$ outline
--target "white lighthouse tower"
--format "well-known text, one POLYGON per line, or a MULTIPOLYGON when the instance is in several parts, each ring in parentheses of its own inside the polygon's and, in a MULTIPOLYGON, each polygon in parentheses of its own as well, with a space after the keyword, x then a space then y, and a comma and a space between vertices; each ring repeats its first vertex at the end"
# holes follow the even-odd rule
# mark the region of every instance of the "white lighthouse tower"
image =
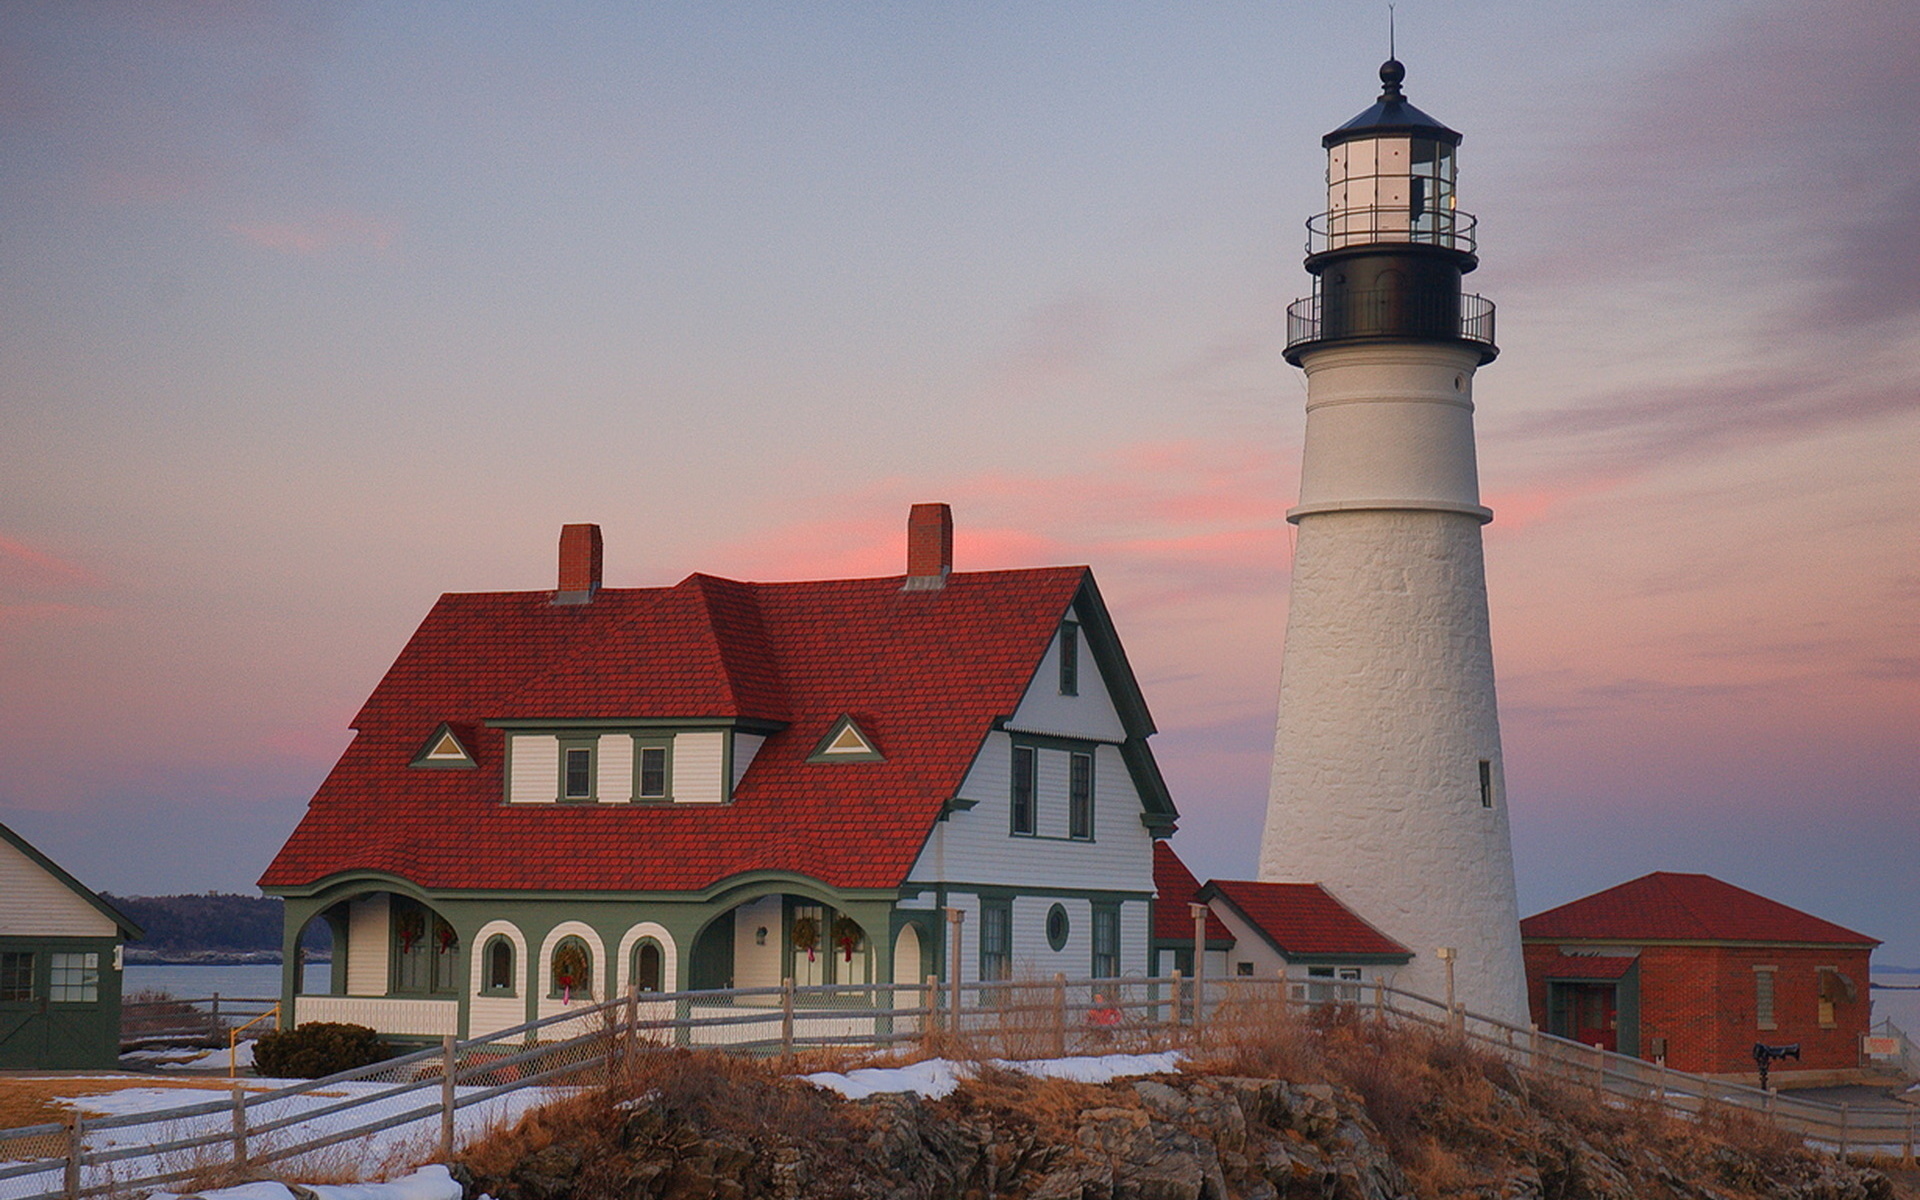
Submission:
POLYGON ((1462 276, 1477 267, 1473 218, 1455 207, 1457 134, 1402 98, 1403 65, 1390 59, 1379 71, 1384 88, 1376 104, 1322 139, 1327 152, 1328 210, 1309 220, 1306 266, 1314 278, 1313 295, 1290 306, 1286 358, 1307 372, 1307 419, 1299 502, 1287 515, 1297 528, 1271 790, 1258 874, 1266 881, 1320 881, 1352 909, 1415 952, 1395 984, 1437 998, 1453 993, 1470 1010, 1524 1024, 1527 1011, 1490 639, 1480 528, 1492 515, 1480 502, 1472 421, 1474 371, 1495 357, 1492 303, 1462 291, 1462 276))

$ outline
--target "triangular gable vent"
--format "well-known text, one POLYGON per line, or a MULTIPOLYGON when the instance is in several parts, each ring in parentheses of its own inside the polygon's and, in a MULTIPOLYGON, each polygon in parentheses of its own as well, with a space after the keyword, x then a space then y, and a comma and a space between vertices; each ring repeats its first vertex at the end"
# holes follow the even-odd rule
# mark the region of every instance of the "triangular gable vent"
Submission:
POLYGON ((883 758, 872 740, 849 715, 843 715, 833 725, 806 761, 813 762, 854 762, 879 761, 883 758))
POLYGON ((450 726, 442 724, 429 739, 409 765, 416 767, 469 768, 477 766, 472 756, 450 726))

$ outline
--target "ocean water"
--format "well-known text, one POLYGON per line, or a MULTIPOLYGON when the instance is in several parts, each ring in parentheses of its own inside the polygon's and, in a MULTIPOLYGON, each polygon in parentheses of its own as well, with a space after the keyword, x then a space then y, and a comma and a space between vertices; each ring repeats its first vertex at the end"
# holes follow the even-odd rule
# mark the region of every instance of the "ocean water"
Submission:
MULTIPOLYGON (((183 999, 206 999, 217 993, 223 997, 278 1000, 282 966, 274 964, 205 965, 130 964, 124 970, 124 992, 129 995, 140 990, 161 990, 183 999)), ((306 985, 309 990, 324 991, 328 985, 330 962, 308 963, 306 970, 306 985)))

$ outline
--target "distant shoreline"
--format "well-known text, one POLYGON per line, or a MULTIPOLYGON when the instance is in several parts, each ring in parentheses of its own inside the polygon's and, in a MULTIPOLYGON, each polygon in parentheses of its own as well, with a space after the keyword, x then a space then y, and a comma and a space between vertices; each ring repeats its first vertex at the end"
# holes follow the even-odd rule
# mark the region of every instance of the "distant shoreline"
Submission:
MULTIPOLYGON (((279 965, 283 963, 283 954, 279 951, 159 951, 127 947, 124 954, 125 964, 131 966, 176 966, 195 965, 218 966, 253 965, 279 965)), ((331 962, 331 955, 310 953, 304 958, 307 963, 331 962)))

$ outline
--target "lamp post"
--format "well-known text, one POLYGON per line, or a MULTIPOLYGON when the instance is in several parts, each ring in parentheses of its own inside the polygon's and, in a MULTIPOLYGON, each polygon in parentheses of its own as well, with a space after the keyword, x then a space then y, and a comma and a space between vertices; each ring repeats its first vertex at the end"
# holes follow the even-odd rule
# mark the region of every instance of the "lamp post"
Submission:
POLYGON ((1193 921, 1194 937, 1193 972, 1194 994, 1194 1015, 1196 1025, 1200 1023, 1204 998, 1204 958, 1206 943, 1206 925, 1209 908, 1205 903, 1189 902, 1189 912, 1193 921))

